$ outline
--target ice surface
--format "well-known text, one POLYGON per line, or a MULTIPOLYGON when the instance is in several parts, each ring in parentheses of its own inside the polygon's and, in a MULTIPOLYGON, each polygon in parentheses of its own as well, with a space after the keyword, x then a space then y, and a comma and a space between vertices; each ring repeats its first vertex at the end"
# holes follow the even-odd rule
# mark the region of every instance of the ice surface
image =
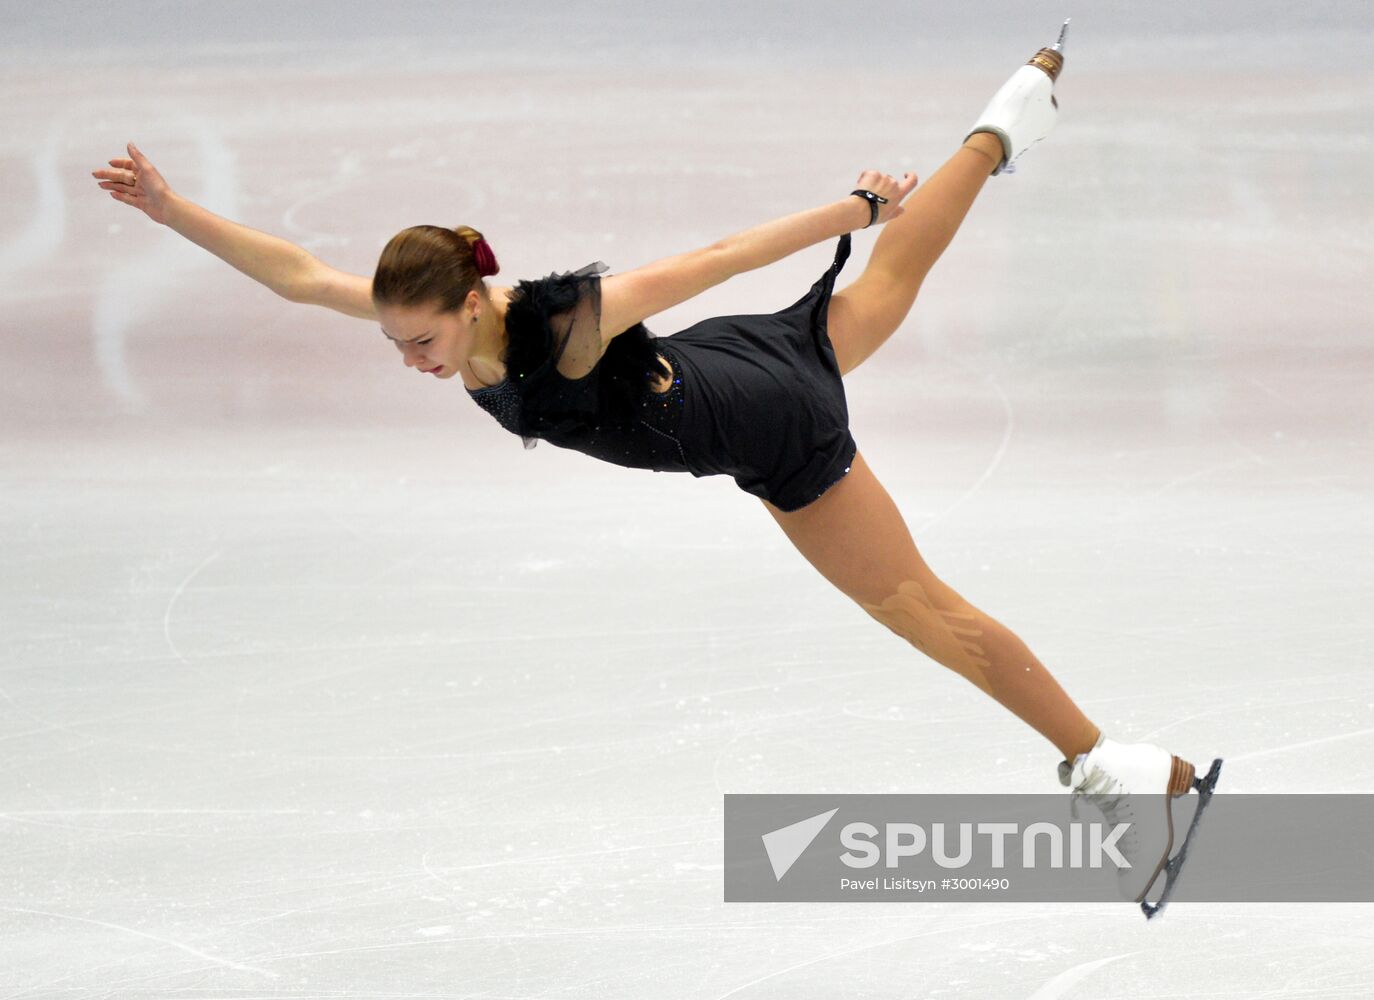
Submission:
MULTIPOLYGON (((862 168, 932 173, 1003 79, 1074 16, 1057 131, 1010 176, 994 178, 897 337, 847 380, 855 435, 937 573, 1020 634, 1109 732, 1228 761, 1223 791, 1374 792, 1372 453, 1370 28, 1358 4, 1083 5, 708 3, 556 5, 162 4, 3 6, 0 234, 0 1000, 70 997, 1256 997, 1365 996, 1374 968, 1369 906, 1176 906, 1155 926, 1130 906, 723 905, 720 814, 723 792, 1051 791, 1057 756, 1035 734, 948 671, 920 659, 814 574, 755 502, 728 482, 621 470, 545 446, 527 453, 460 391, 404 369, 375 326, 285 302, 98 191, 88 174, 134 138, 178 189, 219 212, 304 245, 336 266, 367 274, 389 235, 413 223, 474 224, 489 236, 509 277, 535 276, 601 259, 622 270, 844 194, 862 168)), ((734 280, 650 323, 664 335, 706 315, 787 306, 830 262, 829 245, 734 280)), ((863 233, 841 283, 858 275, 875 236, 863 233)))

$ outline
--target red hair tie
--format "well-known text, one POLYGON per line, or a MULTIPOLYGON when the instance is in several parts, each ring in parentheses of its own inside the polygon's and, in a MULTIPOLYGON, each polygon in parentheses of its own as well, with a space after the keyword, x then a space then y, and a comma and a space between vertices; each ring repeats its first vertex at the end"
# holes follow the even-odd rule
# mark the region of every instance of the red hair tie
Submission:
POLYGON ((499 271, 499 266, 493 251, 484 238, 479 238, 472 245, 479 277, 495 276, 499 271))

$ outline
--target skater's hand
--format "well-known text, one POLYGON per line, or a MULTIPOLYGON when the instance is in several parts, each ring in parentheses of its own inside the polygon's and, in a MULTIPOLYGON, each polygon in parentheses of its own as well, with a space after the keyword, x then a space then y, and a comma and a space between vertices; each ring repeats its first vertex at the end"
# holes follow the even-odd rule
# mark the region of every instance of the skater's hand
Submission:
POLYGON ((108 191, 117 200, 139 209, 155 222, 165 225, 167 206, 174 194, 158 171, 133 143, 128 143, 129 158, 119 158, 108 161, 111 168, 93 171, 91 175, 100 181, 99 186, 108 191))
POLYGON ((917 186, 918 180, 917 174, 907 172, 900 181, 874 170, 866 170, 860 174, 855 189, 868 190, 888 200, 887 204, 879 205, 879 214, 873 225, 880 225, 899 217, 904 210, 899 203, 917 186))

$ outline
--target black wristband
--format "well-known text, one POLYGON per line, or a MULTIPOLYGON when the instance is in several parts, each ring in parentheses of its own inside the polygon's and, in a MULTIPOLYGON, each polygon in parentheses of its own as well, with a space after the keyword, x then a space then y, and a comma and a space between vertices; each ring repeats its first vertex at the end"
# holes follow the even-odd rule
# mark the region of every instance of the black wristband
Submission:
POLYGON ((870 191, 861 189, 851 192, 851 196, 861 196, 869 202, 870 212, 870 222, 864 228, 871 226, 877 221, 879 213, 879 205, 888 203, 889 200, 870 191))

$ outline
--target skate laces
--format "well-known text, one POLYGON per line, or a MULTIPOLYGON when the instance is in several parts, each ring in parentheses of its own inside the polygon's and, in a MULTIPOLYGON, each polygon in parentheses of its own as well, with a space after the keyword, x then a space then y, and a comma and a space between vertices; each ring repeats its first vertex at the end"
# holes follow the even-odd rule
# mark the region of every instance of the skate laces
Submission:
POLYGON ((1070 804, 1071 817, 1075 820, 1079 819, 1079 802, 1086 801, 1100 812, 1107 822, 1116 825, 1122 823, 1129 824, 1121 839, 1123 849, 1129 854, 1136 854, 1137 839, 1136 834, 1137 826, 1128 794, 1118 779, 1099 766, 1095 766, 1087 773, 1081 783, 1073 788, 1070 804))

